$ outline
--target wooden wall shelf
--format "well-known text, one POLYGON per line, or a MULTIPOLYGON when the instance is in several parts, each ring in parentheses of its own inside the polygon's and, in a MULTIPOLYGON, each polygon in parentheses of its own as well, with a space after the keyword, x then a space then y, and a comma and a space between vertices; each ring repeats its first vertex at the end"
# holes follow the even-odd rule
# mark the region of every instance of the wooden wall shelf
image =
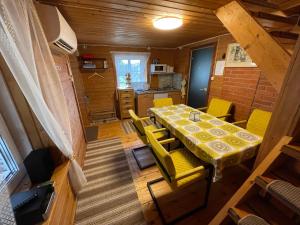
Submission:
POLYGON ((80 57, 80 68, 81 72, 94 72, 99 71, 103 72, 108 69, 107 60, 106 58, 90 58, 92 59, 84 58, 80 57), (85 68, 84 65, 90 64, 95 66, 95 68, 85 68), (90 63, 85 63, 85 62, 89 62, 90 63))

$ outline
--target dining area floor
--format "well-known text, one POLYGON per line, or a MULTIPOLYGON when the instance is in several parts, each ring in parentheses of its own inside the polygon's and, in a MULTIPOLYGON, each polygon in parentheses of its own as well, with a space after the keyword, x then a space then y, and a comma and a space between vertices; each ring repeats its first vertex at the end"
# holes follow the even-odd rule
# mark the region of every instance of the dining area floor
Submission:
MULTIPOLYGON (((137 133, 133 132, 129 133, 124 130, 122 125, 122 121, 116 121, 114 122, 106 123, 99 125, 98 140, 102 141, 117 137, 121 139, 122 143, 130 169, 139 201, 141 205, 144 216, 147 223, 156 225, 161 224, 161 220, 153 202, 150 194, 147 188, 147 182, 161 177, 161 174, 157 166, 153 166, 144 170, 140 170, 133 156, 132 151, 135 148, 143 145, 142 141, 138 137, 137 133)), ((223 170, 222 178, 212 184, 209 200, 207 208, 200 210, 184 220, 183 220, 176 224, 195 224, 200 225, 208 224, 210 221, 237 190, 249 175, 250 171, 247 170, 245 166, 240 165, 238 166, 229 167, 223 170)), ((193 208, 202 201, 203 195, 203 183, 197 182, 190 186, 190 187, 179 190, 176 193, 172 192, 168 184, 165 181, 155 184, 152 188, 158 200, 162 210, 167 219, 171 220, 184 212, 193 208)))

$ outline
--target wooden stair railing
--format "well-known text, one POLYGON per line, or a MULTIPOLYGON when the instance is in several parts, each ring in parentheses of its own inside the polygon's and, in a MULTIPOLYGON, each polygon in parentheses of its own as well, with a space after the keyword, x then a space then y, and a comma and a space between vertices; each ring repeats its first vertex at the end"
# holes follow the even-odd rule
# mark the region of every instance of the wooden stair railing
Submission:
POLYGON ((252 173, 240 188, 224 206, 208 225, 213 225, 226 224, 226 223, 230 217, 236 224, 241 224, 242 219, 250 215, 250 219, 257 222, 260 219, 256 217, 262 217, 261 224, 274 224, 278 225, 285 224, 299 224, 300 220, 300 209, 298 201, 300 197, 299 189, 300 181, 299 167, 300 163, 300 147, 291 144, 292 138, 285 135, 270 152, 267 156, 252 173), (278 189, 278 185, 282 185, 282 188, 278 189), (288 167, 293 168, 288 170, 288 167), (275 182, 276 181, 276 186, 274 186, 275 182))

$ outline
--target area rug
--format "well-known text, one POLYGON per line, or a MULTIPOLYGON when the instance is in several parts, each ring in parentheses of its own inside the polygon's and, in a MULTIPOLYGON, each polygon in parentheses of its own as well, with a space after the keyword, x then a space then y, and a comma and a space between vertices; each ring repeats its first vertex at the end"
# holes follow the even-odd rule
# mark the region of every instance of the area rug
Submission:
POLYGON ((143 215, 140 203, 137 197, 126 156, 119 138, 115 138, 103 141, 94 141, 89 143, 87 148, 84 166, 83 170, 87 178, 88 182, 87 186, 79 193, 75 222, 76 225, 89 225, 93 224, 118 225, 123 225, 127 224, 134 225, 139 225, 146 224, 143 215))

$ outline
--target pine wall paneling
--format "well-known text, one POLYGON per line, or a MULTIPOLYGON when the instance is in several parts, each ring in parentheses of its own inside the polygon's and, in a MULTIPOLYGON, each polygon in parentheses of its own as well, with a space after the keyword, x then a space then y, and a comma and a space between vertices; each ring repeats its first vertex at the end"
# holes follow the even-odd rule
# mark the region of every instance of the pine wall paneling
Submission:
POLYGON ((67 56, 55 54, 53 55, 57 70, 60 76, 60 78, 67 105, 70 121, 72 140, 72 144, 74 153, 76 158, 82 166, 85 154, 86 144, 84 136, 82 123, 81 123, 79 111, 72 81, 72 77, 69 73, 68 66, 68 61, 67 56))
POLYGON ((134 52, 150 52, 150 55, 148 63, 148 83, 150 80, 150 65, 154 58, 159 58, 161 64, 167 64, 174 67, 175 52, 177 51, 174 49, 151 49, 150 51, 145 48, 116 47, 106 46, 88 46, 84 49, 82 45, 79 45, 79 51, 80 55, 88 53, 92 54, 98 58, 106 58, 108 62, 108 69, 104 71, 98 71, 104 78, 98 77, 93 77, 89 79, 89 76, 93 74, 93 72, 84 72, 80 71, 80 67, 79 58, 75 56, 72 56, 71 63, 72 72, 75 79, 75 85, 79 90, 80 96, 77 98, 82 99, 85 97, 82 95, 88 96, 88 100, 85 107, 84 100, 79 100, 81 106, 80 108, 85 121, 85 126, 89 125, 89 115, 96 113, 110 112, 115 111, 116 103, 116 91, 117 85, 116 74, 113 62, 111 51, 134 52), (82 86, 80 82, 82 82, 82 86))
POLYGON ((74 84, 75 89, 79 107, 81 116, 82 122, 85 127, 89 126, 88 115, 87 102, 84 84, 83 81, 83 77, 79 71, 78 69, 80 65, 79 61, 78 61, 76 56, 72 55, 70 56, 69 57, 70 67, 72 74, 74 82, 73 84, 74 84))

